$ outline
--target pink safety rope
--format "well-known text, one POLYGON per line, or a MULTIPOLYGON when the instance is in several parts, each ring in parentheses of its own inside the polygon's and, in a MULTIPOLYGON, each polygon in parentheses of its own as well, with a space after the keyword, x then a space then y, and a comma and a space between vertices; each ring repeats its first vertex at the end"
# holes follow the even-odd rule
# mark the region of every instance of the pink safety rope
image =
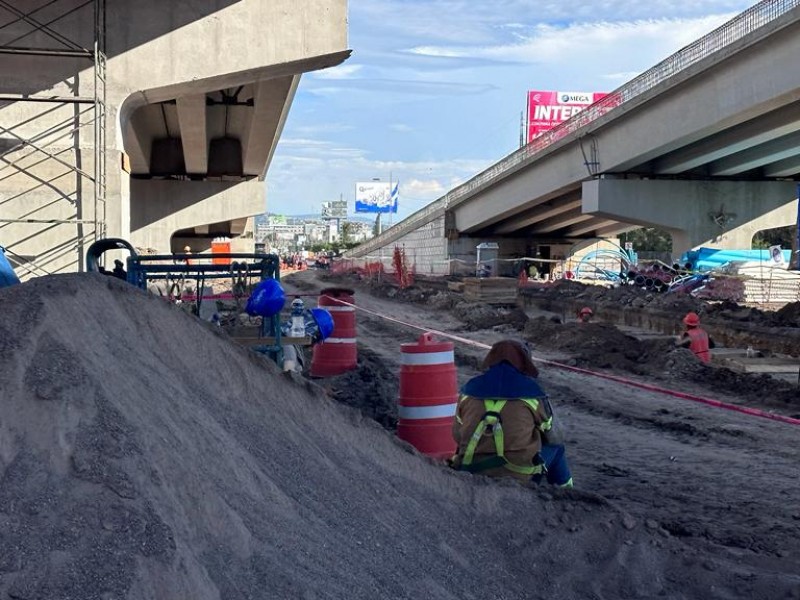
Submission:
MULTIPOLYGON (((736 405, 687 393, 675 391, 613 375, 601 373, 548 360, 532 357, 534 361, 548 366, 604 379, 629 386, 700 403, 756 417, 760 417, 793 425, 800 425, 800 419, 736 405)), ((438 330, 409 323, 356 305, 337 298, 327 296, 329 299, 381 318, 390 321, 415 329, 432 333, 475 347, 488 350, 491 346, 479 342, 438 330)))

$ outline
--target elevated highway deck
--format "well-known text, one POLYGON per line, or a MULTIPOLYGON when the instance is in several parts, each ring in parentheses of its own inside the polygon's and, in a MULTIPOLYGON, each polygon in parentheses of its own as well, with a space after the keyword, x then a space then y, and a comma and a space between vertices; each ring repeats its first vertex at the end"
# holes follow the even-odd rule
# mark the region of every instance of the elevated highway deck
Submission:
POLYGON ((721 247, 748 247, 755 231, 793 223, 797 215, 795 179, 800 175, 800 52, 800 1, 764 1, 657 65, 555 129, 548 132, 352 253, 353 257, 373 255, 398 243, 424 261, 428 257, 440 264, 467 254, 481 241, 502 241, 508 252, 520 254, 537 243, 572 243, 587 239, 610 236, 635 226, 657 226, 672 233, 676 253, 709 242, 721 247))

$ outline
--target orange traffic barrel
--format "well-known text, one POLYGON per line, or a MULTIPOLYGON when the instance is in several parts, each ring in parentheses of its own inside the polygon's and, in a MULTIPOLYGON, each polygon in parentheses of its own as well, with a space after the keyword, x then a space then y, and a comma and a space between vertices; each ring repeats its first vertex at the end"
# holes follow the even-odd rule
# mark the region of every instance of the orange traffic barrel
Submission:
POLYGON ((410 443, 422 453, 431 457, 444 459, 455 455, 456 445, 452 435, 452 426, 457 404, 458 392, 453 343, 434 340, 431 333, 423 333, 416 343, 401 344, 401 369, 400 373, 397 434, 399 438, 410 443))
POLYGON ((222 257, 217 255, 224 254, 231 254, 231 243, 229 238, 216 238, 211 242, 212 258, 212 264, 230 264, 232 260, 228 257, 222 257))
POLYGON ((357 368, 356 324, 355 307, 347 305, 354 303, 353 290, 344 288, 328 288, 321 290, 317 305, 330 312, 334 322, 334 328, 332 334, 322 342, 313 347, 312 361, 310 371, 311 377, 325 377, 338 375, 357 368))

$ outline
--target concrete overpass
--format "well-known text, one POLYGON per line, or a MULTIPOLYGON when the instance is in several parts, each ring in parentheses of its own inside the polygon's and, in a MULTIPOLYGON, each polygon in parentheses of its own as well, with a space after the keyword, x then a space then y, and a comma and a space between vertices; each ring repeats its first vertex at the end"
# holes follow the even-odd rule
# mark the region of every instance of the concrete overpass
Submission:
POLYGON ((552 245, 565 246, 591 238, 612 236, 635 225, 660 227, 671 232, 676 253, 705 244, 721 247, 749 247, 755 231, 794 223, 797 216, 796 180, 800 174, 800 23, 800 1, 766 0, 637 77, 582 113, 519 150, 352 253, 356 256, 388 254, 395 244, 404 244, 422 272, 447 272, 450 260, 462 258, 474 264, 476 243, 500 240, 503 255, 529 255, 533 246, 552 245))
POLYGON ((251 217, 264 211, 266 174, 302 73, 337 65, 347 58, 347 0, 196 0, 180 3, 157 0, 0 0, 0 56, 5 70, 0 85, 0 213, 0 244, 8 248, 21 276, 79 269, 85 245, 100 236, 126 237, 137 247, 164 252, 177 251, 188 243, 196 253, 208 249, 214 236, 238 237, 252 229, 251 217))

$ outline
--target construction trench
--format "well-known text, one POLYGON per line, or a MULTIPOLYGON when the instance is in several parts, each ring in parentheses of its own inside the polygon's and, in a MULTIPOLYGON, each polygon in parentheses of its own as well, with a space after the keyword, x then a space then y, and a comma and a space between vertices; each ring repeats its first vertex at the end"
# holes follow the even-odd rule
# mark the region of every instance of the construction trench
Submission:
POLYGON ((771 313, 736 306, 594 288, 570 282, 524 291, 517 307, 494 308, 464 301, 460 294, 422 284, 407 288, 309 269, 281 279, 287 292, 314 296, 333 285, 353 288, 357 312, 358 367, 345 374, 320 380, 281 372, 272 361, 235 343, 226 332, 120 280, 94 273, 48 276, 0 291, 0 598, 26 599, 253 598, 656 598, 800 599, 800 428, 800 389, 792 377, 739 372, 716 359, 710 367, 699 363, 687 350, 674 350, 668 330, 689 309, 699 311, 713 338, 766 355, 800 356, 800 304, 771 313), (455 472, 395 438, 401 343, 412 342, 428 328, 456 336, 455 357, 459 384, 476 374, 487 345, 508 337, 529 339, 537 358, 786 418, 786 422, 745 414, 544 364, 539 378, 567 432, 566 445, 576 488, 531 487, 455 472), (596 322, 577 325, 573 310, 588 303, 595 310, 596 322))

